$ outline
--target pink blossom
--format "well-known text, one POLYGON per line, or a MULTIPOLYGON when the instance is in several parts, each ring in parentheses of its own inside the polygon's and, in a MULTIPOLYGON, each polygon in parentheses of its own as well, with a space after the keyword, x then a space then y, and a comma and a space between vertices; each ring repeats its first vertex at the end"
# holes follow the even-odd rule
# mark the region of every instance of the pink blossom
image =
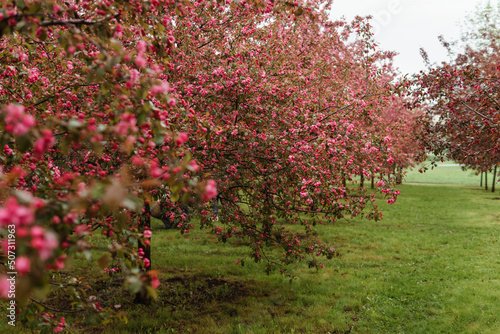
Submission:
POLYGON ((190 161, 188 165, 188 169, 192 170, 194 172, 198 172, 200 169, 200 167, 195 160, 191 160, 193 161, 190 161))
POLYGON ((7 131, 11 132, 15 135, 21 135, 29 131, 29 129, 35 125, 35 119, 30 115, 26 115, 24 112, 25 109, 24 106, 18 105, 8 105, 4 108, 7 112, 7 116, 5 117, 6 129, 7 131))
POLYGON ((134 155, 132 158, 132 164, 137 167, 142 166, 146 163, 145 162, 141 157, 134 155))
POLYGON ((179 146, 183 144, 183 143, 187 141, 189 136, 188 133, 182 132, 180 132, 177 137, 176 140, 176 144, 179 146))
POLYGON ((172 108, 176 105, 177 102, 175 98, 170 98, 170 100, 168 102, 169 107, 172 108))
POLYGON ((19 52, 18 57, 19 62, 24 62, 30 58, 24 53, 20 53, 19 52))
POLYGON ((135 115, 129 114, 124 114, 121 119, 119 123, 115 125, 115 129, 114 129, 116 133, 122 135, 126 135, 128 132, 130 130, 135 133, 138 129, 137 125, 136 127, 137 120, 135 119, 135 115))
POLYGON ((131 69, 129 73, 129 82, 128 80, 127 85, 131 87, 133 84, 137 83, 138 80, 140 75, 138 70, 134 69, 131 69))
POLYGON ((378 188, 379 187, 381 187, 385 186, 385 182, 381 180, 380 179, 377 183, 378 188))
POLYGON ((145 230, 143 234, 145 238, 150 238, 152 235, 152 231, 150 230, 145 230))
POLYGON ((389 164, 393 164, 395 160, 391 157, 386 160, 389 164))
POLYGON ((138 51, 138 53, 142 54, 145 50, 146 52, 146 43, 142 40, 138 42, 136 47, 138 51))
POLYGON ((9 255, 8 254, 8 244, 9 246, 8 239, 6 238, 4 239, 2 239, 0 244, 1 248, 2 251, 5 256, 9 255))
POLYGON ((387 200, 387 203, 390 204, 394 204, 395 203, 395 199, 393 198, 391 198, 387 200))
POLYGON ((155 289, 159 288, 160 282, 156 274, 154 274, 152 275, 152 279, 151 286, 155 289))
POLYGON ((76 226, 75 231, 75 235, 80 236, 86 235, 87 233, 87 225, 84 224, 76 226))
POLYGON ((38 139, 34 146, 34 154, 37 158, 41 158, 44 153, 51 147, 55 144, 55 139, 51 131, 47 129, 42 130, 43 137, 38 139))
POLYGON ((217 191, 216 184, 214 180, 209 180, 206 185, 205 189, 205 193, 202 196, 204 202, 206 202, 213 198, 215 198, 217 195, 217 191))
POLYGON ((155 95, 168 93, 170 88, 169 84, 166 82, 165 82, 160 85, 156 85, 151 87, 150 92, 151 94, 155 95))
POLYGON ((27 70, 28 76, 26 80, 29 83, 34 83, 38 81, 40 77, 40 73, 39 69, 35 67, 36 68, 29 69, 27 70))
POLYGON ((301 190, 300 195, 303 199, 304 198, 308 196, 308 191, 306 190, 302 191, 301 190))
POLYGON ((0 275, 0 298, 6 299, 9 297, 9 293, 11 285, 11 281, 9 281, 7 276, 2 275, 1 277, 0 275))
POLYGON ((29 273, 30 271, 30 263, 31 265, 29 258, 25 257, 18 257, 15 261, 15 268, 19 275, 23 275, 29 273))
POLYGON ((139 56, 138 54, 135 60, 135 64, 139 67, 144 67, 146 63, 146 61, 142 55, 143 54, 139 54, 139 56))
POLYGON ((119 38, 121 38, 123 34, 123 29, 121 25, 120 24, 116 24, 118 25, 115 28, 114 37, 119 38))
POLYGON ((11 224, 13 224, 19 227, 32 224, 34 221, 34 215, 31 209, 24 206, 18 204, 16 198, 12 197, 8 199, 3 208, 0 208, 0 226, 5 226, 11 224))
POLYGON ((60 255, 56 260, 56 264, 54 269, 63 269, 65 266, 64 262, 67 256, 66 254, 62 254, 64 255, 60 255))
POLYGON ((57 235, 53 232, 48 231, 48 232, 44 231, 41 227, 36 226, 31 229, 31 233, 32 237, 31 244, 32 247, 38 249, 39 255, 42 260, 46 260, 51 257, 53 253, 53 249, 59 245, 59 241, 57 235))
POLYGON ((8 145, 5 145, 4 148, 4 153, 7 155, 12 155, 13 151, 8 145))

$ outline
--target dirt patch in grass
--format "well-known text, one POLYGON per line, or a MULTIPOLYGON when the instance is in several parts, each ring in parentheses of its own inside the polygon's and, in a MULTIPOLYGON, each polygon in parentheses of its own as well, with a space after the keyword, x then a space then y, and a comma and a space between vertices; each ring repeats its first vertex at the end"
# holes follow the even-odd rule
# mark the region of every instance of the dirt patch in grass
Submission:
POLYGON ((243 281, 232 278, 214 278, 196 274, 192 275, 184 275, 177 275, 166 280, 160 287, 158 291, 159 297, 158 302, 170 305, 172 307, 172 311, 181 310, 199 311, 205 309, 210 304, 227 302, 236 303, 242 298, 257 297, 262 294, 256 292, 255 286, 259 284, 262 289, 262 284, 255 281, 243 281))

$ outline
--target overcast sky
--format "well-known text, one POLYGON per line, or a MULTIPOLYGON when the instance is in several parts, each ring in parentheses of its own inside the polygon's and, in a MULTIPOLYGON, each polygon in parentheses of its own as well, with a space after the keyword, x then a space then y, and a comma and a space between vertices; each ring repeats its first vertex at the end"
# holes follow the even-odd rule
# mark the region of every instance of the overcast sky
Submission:
POLYGON ((484 3, 485 0, 333 0, 332 18, 337 19, 343 16, 349 21, 356 15, 373 15, 372 23, 374 27, 375 37, 379 42, 381 48, 398 52, 399 54, 395 59, 395 64, 402 73, 413 73, 424 69, 424 64, 418 50, 423 47, 429 55, 431 61, 439 61, 447 60, 446 52, 439 42, 437 37, 443 34, 448 41, 459 39, 460 34, 459 21, 463 20, 467 14, 474 11, 478 3, 484 3))

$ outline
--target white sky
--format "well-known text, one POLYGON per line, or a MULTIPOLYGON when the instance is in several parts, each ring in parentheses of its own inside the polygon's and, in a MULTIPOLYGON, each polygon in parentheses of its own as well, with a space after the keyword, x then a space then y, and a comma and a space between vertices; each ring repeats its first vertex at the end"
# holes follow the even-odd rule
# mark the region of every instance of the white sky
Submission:
POLYGON ((349 21, 356 15, 364 16, 369 15, 375 16, 371 21, 375 28, 375 37, 382 49, 394 51, 400 53, 395 59, 395 64, 403 74, 417 72, 425 68, 424 63, 418 50, 422 47, 427 51, 431 62, 439 62, 447 60, 446 52, 439 42, 437 37, 442 34, 447 41, 457 40, 460 35, 460 28, 458 23, 465 18, 467 14, 474 11, 478 3, 483 3, 483 0, 333 0, 331 19, 337 19, 343 16, 349 21))

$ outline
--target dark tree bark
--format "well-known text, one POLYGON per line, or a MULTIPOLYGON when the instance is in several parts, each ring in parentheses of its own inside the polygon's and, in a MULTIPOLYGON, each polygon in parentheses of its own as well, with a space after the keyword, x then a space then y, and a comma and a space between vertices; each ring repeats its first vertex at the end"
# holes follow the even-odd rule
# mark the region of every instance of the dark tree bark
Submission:
POLYGON ((495 191, 495 186, 497 171, 497 165, 495 165, 493 174, 492 189, 493 194, 495 191))
MULTIPOLYGON (((140 230, 143 232, 147 229, 151 230, 151 221, 150 216, 151 212, 149 200, 145 200, 144 207, 144 211, 141 218, 140 230)), ((148 265, 143 268, 144 273, 151 270, 151 239, 149 244, 145 244, 143 241, 139 240, 138 243, 138 249, 142 248, 144 252, 143 258, 149 260, 148 265)), ((151 299, 147 296, 147 291, 144 287, 136 294, 135 298, 134 303, 139 304, 146 304, 150 303, 151 299)))

